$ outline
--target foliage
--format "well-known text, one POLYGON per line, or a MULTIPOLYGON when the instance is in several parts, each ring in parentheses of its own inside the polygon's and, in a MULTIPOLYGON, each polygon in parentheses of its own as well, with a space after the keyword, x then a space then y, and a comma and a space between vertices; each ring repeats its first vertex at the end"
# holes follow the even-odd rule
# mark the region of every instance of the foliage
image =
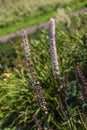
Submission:
POLYGON ((16 53, 15 49, 13 48, 11 44, 8 43, 4 44, 6 43, 2 43, 1 45, 0 43, 0 72, 1 72, 8 67, 13 68, 14 66, 14 62, 17 56, 16 53))
MULTIPOLYGON (((23 50, 21 45, 20 47, 21 39, 19 39, 13 40, 14 45, 13 45, 16 50, 18 56, 15 62, 15 68, 12 70, 10 70, 9 65, 7 70, 0 76, 0 107, 0 117, 1 129, 3 130, 7 127, 16 129, 37 130, 36 125, 34 119, 34 115, 36 115, 40 120, 41 125, 43 126, 44 130, 46 130, 46 125, 51 126, 53 130, 87 130, 87 122, 86 124, 87 116, 87 105, 84 99, 82 91, 82 87, 80 83, 78 81, 75 74, 75 68, 74 68, 77 64, 81 68, 84 73, 85 77, 87 77, 87 70, 86 68, 87 64, 86 59, 87 61, 87 49, 85 45, 84 47, 84 43, 82 38, 83 36, 86 32, 87 27, 86 22, 87 18, 85 14, 80 16, 72 16, 69 23, 66 19, 63 23, 59 23, 56 28, 56 40, 58 57, 59 63, 60 73, 60 77, 61 88, 60 92, 58 91, 59 87, 57 80, 53 77, 51 67, 50 54, 48 36, 48 31, 46 30, 39 31, 29 37, 30 46, 31 50, 32 60, 34 64, 35 70, 38 74, 37 79, 40 83, 43 89, 43 93, 46 99, 48 111, 48 114, 46 119, 44 119, 44 116, 40 108, 37 103, 36 98, 34 94, 32 94, 32 90, 29 78, 30 74, 29 74, 25 64, 26 63, 23 50), (60 105, 59 96, 61 96, 61 102, 63 105, 63 110, 62 112, 59 106, 60 105)), ((86 46, 86 41, 85 44, 86 46)))

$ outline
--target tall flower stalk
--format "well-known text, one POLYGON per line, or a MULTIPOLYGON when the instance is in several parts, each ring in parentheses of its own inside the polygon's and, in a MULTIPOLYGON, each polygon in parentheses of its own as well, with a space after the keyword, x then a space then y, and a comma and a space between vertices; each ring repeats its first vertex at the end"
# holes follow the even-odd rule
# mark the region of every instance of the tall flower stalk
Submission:
POLYGON ((55 33, 55 23, 54 19, 51 18, 49 22, 49 38, 50 46, 51 60, 52 68, 53 74, 54 76, 58 76, 59 73, 58 60, 56 46, 55 33))
POLYGON ((42 111, 43 111, 45 115, 48 113, 46 105, 46 103, 45 99, 43 95, 42 89, 39 82, 38 83, 36 76, 37 78, 34 68, 34 66, 31 59, 30 48, 27 36, 26 32, 23 30, 22 30, 23 44, 25 55, 27 63, 27 65, 30 75, 31 79, 29 80, 31 80, 31 84, 32 86, 33 92, 37 98, 38 100, 39 106, 40 106, 42 111))
POLYGON ((75 68, 75 71, 79 79, 79 81, 82 85, 83 92, 84 98, 86 101, 87 103, 87 80, 86 80, 84 75, 81 70, 77 65, 75 68))
POLYGON ((65 116, 64 112, 64 108, 62 103, 61 92, 61 86, 59 76, 59 66, 57 54, 56 44, 55 33, 55 21, 52 17, 49 22, 49 36, 50 50, 51 57, 52 71, 53 75, 55 79, 58 84, 57 84, 59 87, 58 91, 58 95, 59 99, 58 97, 60 105, 60 109, 63 115, 65 116))

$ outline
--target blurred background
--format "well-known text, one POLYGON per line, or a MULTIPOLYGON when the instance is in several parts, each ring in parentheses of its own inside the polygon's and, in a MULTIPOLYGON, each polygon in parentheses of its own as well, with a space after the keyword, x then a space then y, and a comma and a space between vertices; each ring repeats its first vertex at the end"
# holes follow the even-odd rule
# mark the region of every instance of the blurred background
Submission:
POLYGON ((57 13, 58 9, 62 10, 63 8, 65 12, 71 12, 77 9, 80 9, 87 6, 87 1, 85 0, 62 0, 64 1, 58 0, 33 0, 35 1, 29 0, 0 0, 0 35, 4 35, 8 33, 13 32, 20 29, 24 27, 25 28, 34 25, 44 22, 48 20, 52 17, 57 17, 58 14, 57 13))

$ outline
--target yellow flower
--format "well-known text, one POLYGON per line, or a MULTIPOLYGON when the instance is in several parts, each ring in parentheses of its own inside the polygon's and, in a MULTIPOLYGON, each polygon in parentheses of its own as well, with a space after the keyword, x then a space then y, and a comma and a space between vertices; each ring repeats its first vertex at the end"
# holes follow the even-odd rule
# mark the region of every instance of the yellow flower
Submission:
POLYGON ((9 78, 12 74, 13 73, 5 73, 6 77, 9 78))

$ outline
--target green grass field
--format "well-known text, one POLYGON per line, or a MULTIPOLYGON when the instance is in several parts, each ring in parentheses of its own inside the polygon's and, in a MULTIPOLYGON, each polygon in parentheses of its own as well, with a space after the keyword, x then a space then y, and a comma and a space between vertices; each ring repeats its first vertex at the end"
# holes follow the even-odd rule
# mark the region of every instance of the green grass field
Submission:
POLYGON ((62 1, 58 0, 46 0, 48 1, 40 0, 35 0, 33 3, 32 0, 20 0, 16 1, 12 0, 1 0, 0 3, 0 35, 4 35, 9 33, 14 32, 24 27, 24 28, 41 23, 49 20, 49 18, 53 17, 57 17, 57 12, 58 8, 62 9, 63 7, 66 13, 67 11, 67 13, 71 11, 79 9, 86 6, 87 5, 87 1, 86 0, 80 1, 82 0, 66 0, 62 1))

